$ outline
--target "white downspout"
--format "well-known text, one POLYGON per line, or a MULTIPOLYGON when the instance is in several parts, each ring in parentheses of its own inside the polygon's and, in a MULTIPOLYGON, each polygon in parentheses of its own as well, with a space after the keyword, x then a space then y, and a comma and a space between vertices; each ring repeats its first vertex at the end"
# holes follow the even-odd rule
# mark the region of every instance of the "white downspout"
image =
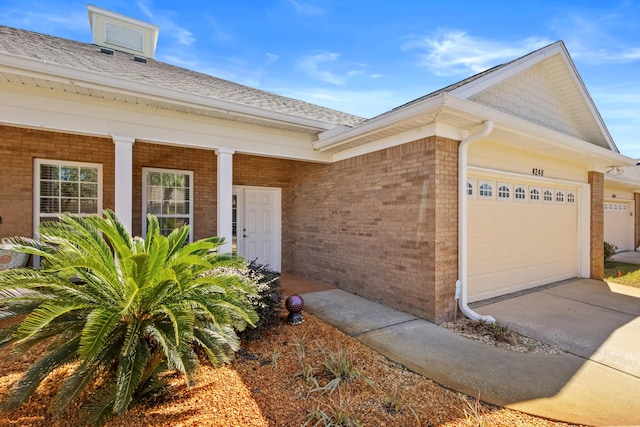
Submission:
POLYGON ((483 126, 480 131, 463 139, 459 145, 458 168, 459 180, 458 187, 458 279, 456 283, 456 296, 461 312, 467 317, 475 321, 481 320, 490 323, 495 323, 495 319, 491 316, 487 315, 481 315, 470 308, 467 301, 467 279, 468 255, 467 228, 468 222, 467 218, 468 208, 467 185, 467 170, 468 148, 470 144, 488 136, 492 132, 494 124, 492 120, 483 121, 483 126))

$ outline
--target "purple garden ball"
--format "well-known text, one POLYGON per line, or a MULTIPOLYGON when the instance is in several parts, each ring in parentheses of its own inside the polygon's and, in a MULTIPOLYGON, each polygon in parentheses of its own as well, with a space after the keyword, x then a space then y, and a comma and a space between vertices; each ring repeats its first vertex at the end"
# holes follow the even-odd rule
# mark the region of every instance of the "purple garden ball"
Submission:
POLYGON ((304 300, 300 295, 294 294, 288 297, 285 302, 285 306, 289 313, 287 317, 287 321, 289 324, 296 325, 304 322, 304 318, 300 312, 301 312, 304 306, 304 300))

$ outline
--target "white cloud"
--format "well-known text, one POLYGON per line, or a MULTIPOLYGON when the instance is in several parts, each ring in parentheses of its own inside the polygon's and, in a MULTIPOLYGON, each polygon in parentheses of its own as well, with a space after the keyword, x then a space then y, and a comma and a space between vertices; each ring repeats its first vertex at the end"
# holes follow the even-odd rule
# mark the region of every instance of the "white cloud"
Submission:
POLYGON ((300 67, 312 77, 323 81, 329 83, 337 85, 344 85, 347 81, 350 78, 363 73, 362 70, 347 70, 340 73, 334 72, 322 67, 323 65, 330 64, 336 64, 337 68, 341 65, 336 63, 341 55, 337 53, 327 52, 315 54, 302 60, 299 64, 300 67))
POLYGON ((265 55, 266 57, 266 65, 271 64, 275 62, 279 59, 279 57, 278 55, 267 52, 265 55))
POLYGON ((504 62, 512 60, 553 42, 547 39, 529 38, 516 42, 496 41, 479 38, 475 38, 460 30, 440 30, 435 36, 412 36, 409 41, 403 46, 403 50, 417 52, 416 55, 419 60, 418 65, 427 69, 439 76, 464 75, 477 73, 504 62))
POLYGON ((0 13, 0 22, 4 25, 36 31, 48 34, 68 34, 78 32, 89 34, 89 20, 86 11, 73 9, 68 12, 63 10, 57 9, 58 13, 43 13, 35 12, 28 7, 23 7, 5 10, 0 13))
POLYGON ((324 16, 325 12, 321 9, 309 3, 296 1, 297 0, 289 0, 289 2, 294 8, 297 13, 301 15, 310 16, 324 16))
POLYGON ((197 41, 193 33, 177 24, 173 19, 173 12, 160 10, 161 11, 153 11, 148 7, 139 1, 137 5, 143 13, 153 24, 158 26, 163 37, 173 39, 179 46, 191 46, 197 41))

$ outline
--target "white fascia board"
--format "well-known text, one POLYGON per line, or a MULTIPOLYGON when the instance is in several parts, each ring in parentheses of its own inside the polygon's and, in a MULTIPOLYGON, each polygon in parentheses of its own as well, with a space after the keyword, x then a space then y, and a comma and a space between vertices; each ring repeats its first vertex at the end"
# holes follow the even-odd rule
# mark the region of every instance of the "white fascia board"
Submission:
POLYGON ((614 182, 634 191, 635 192, 640 192, 640 182, 635 180, 626 179, 619 176, 612 176, 611 174, 605 173, 604 176, 606 181, 614 182))
POLYGON ((321 151, 341 145, 349 141, 380 130, 388 126, 393 125, 429 110, 437 108, 443 104, 444 98, 443 93, 403 108, 380 115, 337 134, 325 132, 318 135, 319 140, 314 143, 314 148, 321 151))
POLYGON ((122 94, 136 96, 189 107, 213 109, 228 114, 253 118, 275 123, 291 124, 315 131, 325 131, 333 128, 337 125, 318 120, 305 118, 285 113, 276 112, 255 107, 167 88, 160 87, 118 78, 87 70, 80 70, 65 66, 5 53, 0 53, 0 67, 7 67, 8 72, 25 75, 40 79, 46 79, 74 85, 78 82, 82 82, 81 86, 104 91, 111 91, 122 94))
POLYGON ((467 99, 502 82, 515 75, 556 54, 561 53, 566 59, 566 52, 559 41, 540 50, 504 66, 464 85, 452 90, 449 93, 458 97, 467 99))
POLYGON ((610 150, 569 135, 544 127, 534 123, 468 100, 459 98, 449 94, 446 98, 445 106, 459 110, 470 115, 482 117, 486 119, 493 120, 497 127, 529 137, 539 139, 545 143, 559 148, 589 156, 594 160, 593 167, 599 170, 604 167, 617 166, 628 166, 635 165, 637 161, 621 154, 616 151, 610 150))
POLYGON ((433 123, 428 125, 423 126, 387 137, 365 144, 337 152, 333 156, 333 161, 339 161, 400 145, 406 143, 433 136, 439 136, 460 141, 467 136, 470 132, 441 123, 433 123))

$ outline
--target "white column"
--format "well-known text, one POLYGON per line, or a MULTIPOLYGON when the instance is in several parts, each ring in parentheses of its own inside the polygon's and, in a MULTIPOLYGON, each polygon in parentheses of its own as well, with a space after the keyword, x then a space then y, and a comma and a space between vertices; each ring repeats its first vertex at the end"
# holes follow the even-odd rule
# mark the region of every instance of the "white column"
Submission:
POLYGON ((120 221, 124 224, 130 233, 132 229, 132 210, 133 188, 133 145, 136 139, 131 137, 111 135, 115 146, 115 212, 120 221))
POLYGON ((218 249, 220 253, 227 253, 232 251, 232 209, 233 175, 233 158, 234 150, 228 149, 220 148, 216 150, 217 158, 217 236, 225 238, 225 244, 221 245, 218 249))

